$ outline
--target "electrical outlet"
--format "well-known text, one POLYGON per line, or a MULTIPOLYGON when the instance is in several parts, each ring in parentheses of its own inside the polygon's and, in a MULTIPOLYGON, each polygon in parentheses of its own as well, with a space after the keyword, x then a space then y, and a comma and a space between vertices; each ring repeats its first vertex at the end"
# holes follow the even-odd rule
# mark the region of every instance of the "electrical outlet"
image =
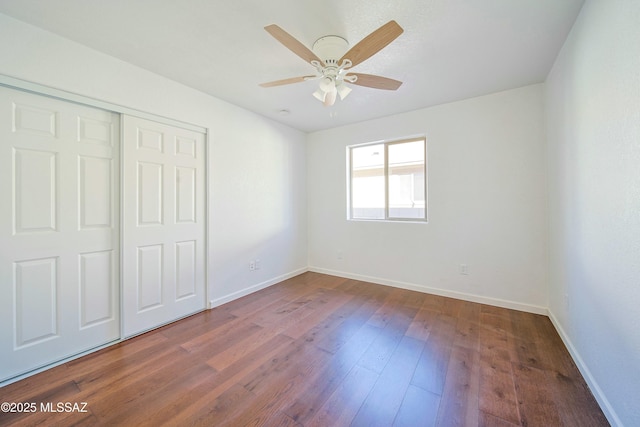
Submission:
POLYGON ((469 275, 469 268, 467 264, 460 264, 459 269, 459 274, 464 275, 469 275))
POLYGON ((256 265, 255 260, 254 262, 253 260, 249 262, 249 270, 251 270, 252 271, 256 269, 256 265))
POLYGON ((336 254, 337 259, 339 260, 343 259, 343 252, 342 250, 338 250, 336 254))

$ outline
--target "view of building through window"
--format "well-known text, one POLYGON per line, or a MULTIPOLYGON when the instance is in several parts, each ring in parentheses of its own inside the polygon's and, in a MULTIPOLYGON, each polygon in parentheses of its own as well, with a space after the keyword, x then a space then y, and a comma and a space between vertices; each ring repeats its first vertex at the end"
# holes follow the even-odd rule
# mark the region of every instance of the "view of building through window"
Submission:
POLYGON ((426 154, 424 137, 407 140, 356 146, 349 147, 350 159, 350 219, 375 219, 426 220, 426 154))

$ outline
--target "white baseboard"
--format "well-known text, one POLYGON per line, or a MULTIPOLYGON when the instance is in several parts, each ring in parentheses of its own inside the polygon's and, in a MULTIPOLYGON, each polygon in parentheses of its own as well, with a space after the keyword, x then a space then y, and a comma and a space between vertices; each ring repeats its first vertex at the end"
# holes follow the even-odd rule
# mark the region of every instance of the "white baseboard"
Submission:
POLYGON ((209 301, 209 307, 210 309, 250 294, 278 283, 308 271, 310 271, 305 267, 293 271, 270 279, 249 287, 215 299, 209 301))
POLYGON ((544 307, 505 300, 460 292, 441 289, 381 278, 362 275, 310 266, 308 271, 331 275, 394 287, 426 293, 472 302, 484 304, 542 315, 548 315, 548 309, 544 307))
POLYGON ((576 365, 584 378, 597 401, 604 413, 610 424, 615 427, 623 427, 623 424, 593 376, 584 361, 557 319, 551 310, 548 309, 549 314, 548 315, 552 323, 568 350, 576 365))

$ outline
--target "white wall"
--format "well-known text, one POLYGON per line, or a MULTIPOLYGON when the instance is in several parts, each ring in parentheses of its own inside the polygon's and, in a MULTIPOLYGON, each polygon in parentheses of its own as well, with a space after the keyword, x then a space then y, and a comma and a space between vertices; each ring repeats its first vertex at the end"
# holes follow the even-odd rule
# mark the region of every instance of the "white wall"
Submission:
POLYGON ((208 165, 210 174, 210 216, 209 299, 218 303, 305 269, 307 264, 306 243, 306 209, 305 134, 116 59, 0 14, 0 73, 9 76, 208 128, 210 132, 211 161, 208 165), (249 272, 248 261, 257 258, 261 260, 262 269, 249 272))
POLYGON ((550 253, 551 257, 549 304, 551 315, 612 424, 640 426, 640 2, 631 0, 589 1, 585 4, 547 80, 545 93, 549 167, 550 253))
POLYGON ((546 313, 547 299, 547 238, 545 164, 542 85, 534 85, 513 90, 310 134, 307 147, 308 183, 309 263, 311 269, 337 274, 531 311, 546 313), (346 149, 348 145, 409 136, 424 133, 427 138, 428 162, 428 224, 346 221, 346 149), (468 264, 470 275, 464 276, 459 274, 459 264, 468 264), (344 257, 338 260, 337 251, 342 251, 344 257))

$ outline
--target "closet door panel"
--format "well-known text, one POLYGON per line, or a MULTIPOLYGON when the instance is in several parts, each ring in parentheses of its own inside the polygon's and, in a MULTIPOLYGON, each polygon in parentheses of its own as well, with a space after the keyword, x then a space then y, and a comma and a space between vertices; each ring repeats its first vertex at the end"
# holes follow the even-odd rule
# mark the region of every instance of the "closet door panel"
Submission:
POLYGON ((197 132, 125 115, 123 121, 123 255, 123 336, 128 337, 199 311, 205 307, 205 135, 197 132))
POLYGON ((119 151, 119 117, 114 113, 0 86, 0 361, 0 382, 48 364, 118 339, 120 335, 119 310, 119 190, 118 167, 119 151))

